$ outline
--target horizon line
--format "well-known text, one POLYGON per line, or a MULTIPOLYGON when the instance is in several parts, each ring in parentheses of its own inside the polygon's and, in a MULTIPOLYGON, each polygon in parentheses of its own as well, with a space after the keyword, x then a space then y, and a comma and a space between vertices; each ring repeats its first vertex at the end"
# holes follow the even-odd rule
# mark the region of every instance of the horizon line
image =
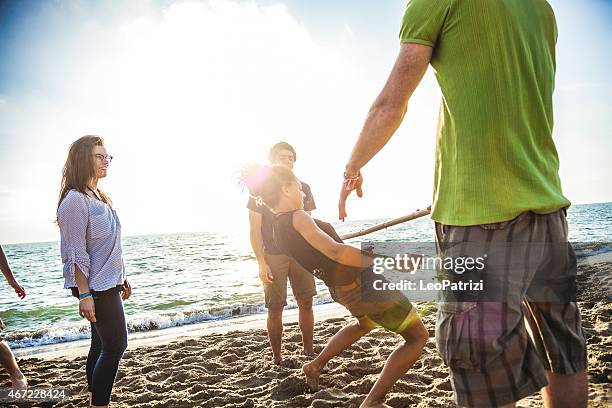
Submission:
MULTIPOLYGON (((122 238, 129 238, 142 237, 166 235, 196 234, 209 233, 223 233, 236 232, 236 229, 229 229, 225 230, 219 229, 210 229, 212 230, 190 231, 162 232, 152 233, 139 233, 122 236, 122 238)), ((57 240, 43 241, 26 241, 18 242, 0 243, 3 247, 15 245, 38 244, 44 244, 61 242, 58 238, 57 240)), ((392 219, 395 217, 374 217, 372 218, 358 219, 346 221, 349 222, 360 222, 376 220, 392 219)), ((612 204, 612 201, 606 201, 602 202, 580 203, 571 205, 570 207, 589 205, 608 204, 612 204)), ((331 221, 331 223, 339 222, 341 221, 331 221)))

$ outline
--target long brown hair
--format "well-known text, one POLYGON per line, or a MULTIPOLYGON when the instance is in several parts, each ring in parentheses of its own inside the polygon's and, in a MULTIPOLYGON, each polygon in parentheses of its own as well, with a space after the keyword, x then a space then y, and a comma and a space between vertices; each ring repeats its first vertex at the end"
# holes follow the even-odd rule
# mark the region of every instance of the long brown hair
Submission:
MULTIPOLYGON (((66 162, 63 168, 58 204, 58 208, 68 192, 73 189, 86 195, 87 186, 91 179, 95 177, 94 159, 92 153, 95 146, 104 146, 104 142, 103 138, 93 135, 87 135, 80 138, 71 144, 66 162)), ((111 205, 111 201, 107 194, 98 189, 98 192, 103 202, 111 205)))

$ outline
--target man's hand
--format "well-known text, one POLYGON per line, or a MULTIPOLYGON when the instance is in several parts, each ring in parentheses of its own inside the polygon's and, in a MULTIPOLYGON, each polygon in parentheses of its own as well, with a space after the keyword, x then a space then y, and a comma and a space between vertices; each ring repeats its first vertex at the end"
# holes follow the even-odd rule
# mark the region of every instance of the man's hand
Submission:
POLYGON ((267 284, 272 283, 273 277, 271 270, 268 264, 263 263, 259 265, 259 277, 262 282, 262 283, 267 284))
POLYGON ((80 316, 85 318, 91 322, 96 322, 95 311, 95 304, 92 296, 89 296, 80 300, 79 305, 79 312, 80 316))
POLYGON ((339 210, 339 220, 344 221, 347 216, 346 207, 346 203, 347 199, 351 192, 355 190, 358 197, 362 197, 363 195, 362 184, 363 186, 363 175, 359 172, 357 178, 353 179, 346 179, 343 181, 340 193, 340 197, 338 206, 339 210))
POLYGON ((128 300, 132 293, 132 289, 131 285, 127 279, 125 280, 124 281, 124 288, 121 295, 122 299, 124 300, 128 300))
POLYGON ((24 299, 26 296, 26 292, 24 288, 20 285, 16 279, 13 279, 8 281, 9 285, 15 290, 15 292, 20 299, 24 299))

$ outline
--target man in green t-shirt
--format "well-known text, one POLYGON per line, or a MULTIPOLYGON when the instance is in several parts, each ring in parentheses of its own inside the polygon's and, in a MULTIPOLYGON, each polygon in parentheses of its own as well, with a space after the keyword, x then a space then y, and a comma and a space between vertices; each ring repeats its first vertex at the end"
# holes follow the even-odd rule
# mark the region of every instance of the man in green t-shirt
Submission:
MULTIPOLYGON (((554 12, 546 0, 410 0, 406 8, 400 32, 400 52, 386 84, 371 108, 345 169, 343 186, 339 204, 340 218, 346 218, 345 200, 354 189, 360 197, 363 178, 360 171, 389 140, 403 120, 410 97, 431 63, 443 95, 437 135, 432 212, 438 243, 473 241, 489 244, 497 242, 567 242, 566 208, 571 204, 562 193, 558 172, 559 160, 552 137, 553 123, 552 98, 555 80, 555 52, 557 29, 554 12)), ((587 391, 586 362, 586 344, 577 304, 570 300, 545 307, 533 300, 534 282, 575 272, 575 258, 570 245, 559 263, 550 263, 551 253, 530 254, 519 251, 507 252, 503 308, 488 306, 488 302, 440 302, 435 336, 439 352, 451 370, 451 378, 457 404, 461 406, 512 407, 516 401, 540 389, 546 406, 586 407, 587 391), (529 322, 532 341, 528 341, 523 317, 529 322)))

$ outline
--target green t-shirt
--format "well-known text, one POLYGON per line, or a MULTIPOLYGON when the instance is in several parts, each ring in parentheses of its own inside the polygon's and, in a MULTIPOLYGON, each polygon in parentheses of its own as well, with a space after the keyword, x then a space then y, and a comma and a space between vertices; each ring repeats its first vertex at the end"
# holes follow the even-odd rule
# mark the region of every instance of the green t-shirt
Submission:
POLYGON ((553 122, 552 98, 555 78, 555 49, 557 29, 553 10, 545 0, 410 0, 406 8, 400 33, 401 42, 433 46, 431 63, 443 95, 437 134, 432 217, 435 221, 449 225, 475 225, 509 220, 528 210, 543 214, 553 212, 571 203, 562 194, 558 172, 559 158, 552 138, 553 122))

